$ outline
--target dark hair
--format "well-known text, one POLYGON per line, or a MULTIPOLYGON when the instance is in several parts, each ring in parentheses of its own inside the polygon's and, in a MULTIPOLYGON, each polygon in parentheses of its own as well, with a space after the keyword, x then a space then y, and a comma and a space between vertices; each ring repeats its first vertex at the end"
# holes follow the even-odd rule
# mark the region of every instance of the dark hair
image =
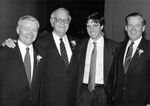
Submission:
POLYGON ((87 21, 89 20, 93 20, 94 23, 99 23, 101 26, 105 24, 104 20, 104 16, 101 14, 97 12, 96 12, 92 13, 92 14, 88 16, 87 21))
POLYGON ((143 19, 142 24, 145 25, 146 25, 146 21, 145 20, 141 14, 137 12, 135 12, 128 14, 125 18, 125 23, 127 26, 128 22, 128 18, 130 17, 134 17, 139 16, 143 19))

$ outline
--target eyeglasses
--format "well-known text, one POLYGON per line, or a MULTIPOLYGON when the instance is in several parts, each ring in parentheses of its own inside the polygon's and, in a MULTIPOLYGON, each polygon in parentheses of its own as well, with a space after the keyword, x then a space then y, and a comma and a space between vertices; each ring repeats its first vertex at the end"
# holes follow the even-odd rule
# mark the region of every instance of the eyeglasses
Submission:
POLYGON ((70 19, 63 19, 55 17, 54 18, 57 23, 63 24, 61 23, 68 24, 70 23, 70 19))

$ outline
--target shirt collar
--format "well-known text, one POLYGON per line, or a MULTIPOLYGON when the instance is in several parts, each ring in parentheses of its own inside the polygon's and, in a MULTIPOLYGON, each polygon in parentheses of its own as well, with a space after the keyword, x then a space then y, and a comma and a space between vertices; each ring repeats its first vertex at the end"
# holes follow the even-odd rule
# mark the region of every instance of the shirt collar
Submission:
POLYGON ((27 46, 20 41, 18 38, 18 44, 20 48, 25 48, 26 50, 27 47, 31 50, 33 47, 33 45, 32 44, 28 46, 27 46))
POLYGON ((62 38, 63 41, 65 42, 67 38, 67 35, 63 36, 63 37, 59 37, 55 32, 52 32, 52 34, 55 40, 56 38, 57 41, 61 40, 59 39, 62 38))
POLYGON ((96 40, 96 41, 91 38, 90 37, 90 41, 91 43, 96 42, 98 44, 102 44, 100 43, 104 41, 104 37, 102 35, 100 38, 96 40))
MULTIPOLYGON (((133 47, 138 47, 139 44, 142 38, 142 35, 141 37, 134 41, 134 43, 133 47)), ((128 45, 130 45, 132 41, 130 39, 128 42, 128 45)))

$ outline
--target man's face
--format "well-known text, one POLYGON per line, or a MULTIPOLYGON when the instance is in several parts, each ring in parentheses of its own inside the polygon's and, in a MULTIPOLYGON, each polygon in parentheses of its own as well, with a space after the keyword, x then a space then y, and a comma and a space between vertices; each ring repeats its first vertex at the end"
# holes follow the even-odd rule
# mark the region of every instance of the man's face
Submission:
POLYGON ((17 32, 19 35, 19 40, 23 43, 28 46, 33 43, 36 39, 38 32, 38 28, 36 22, 34 22, 27 20, 23 20, 21 24, 17 27, 17 32))
POLYGON ((51 19, 51 24, 54 29, 54 32, 61 37, 65 35, 68 30, 71 19, 70 21, 68 14, 67 15, 66 11, 62 10, 58 10, 55 15, 54 19, 51 19))
POLYGON ((130 16, 132 17, 128 17, 127 21, 128 21, 127 25, 125 26, 125 30, 126 30, 130 40, 134 41, 141 37, 143 32, 145 29, 145 25, 142 24, 143 19, 139 16, 130 16))
POLYGON ((102 36, 102 32, 103 26, 99 26, 101 25, 98 23, 96 23, 92 20, 88 20, 86 27, 87 25, 87 31, 90 37, 94 40, 96 40, 102 36))

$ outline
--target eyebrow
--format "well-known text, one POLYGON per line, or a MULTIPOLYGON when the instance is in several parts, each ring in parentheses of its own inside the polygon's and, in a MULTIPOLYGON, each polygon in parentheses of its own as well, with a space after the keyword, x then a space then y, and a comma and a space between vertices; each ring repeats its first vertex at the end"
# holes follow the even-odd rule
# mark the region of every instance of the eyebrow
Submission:
MULTIPOLYGON (((93 24, 93 26, 97 26, 101 24, 93 24)), ((87 24, 85 25, 90 26, 92 24, 87 24)))

